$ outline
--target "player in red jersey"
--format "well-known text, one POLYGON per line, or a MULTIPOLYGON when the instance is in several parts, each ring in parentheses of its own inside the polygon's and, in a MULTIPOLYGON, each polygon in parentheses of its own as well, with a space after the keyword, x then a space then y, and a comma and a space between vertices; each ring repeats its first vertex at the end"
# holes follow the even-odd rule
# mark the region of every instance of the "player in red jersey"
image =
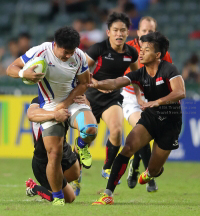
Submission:
MULTIPOLYGON (((139 88, 137 86, 133 87, 134 86, 130 85, 123 88, 122 95, 124 96, 123 103, 123 109, 124 117, 129 121, 130 125, 134 127, 138 121, 140 119, 142 110, 140 108, 140 104, 141 106, 144 100, 145 100, 143 92, 141 93, 137 90, 135 90, 139 88), (136 96, 137 93, 137 98, 136 96)), ((139 168, 140 160, 142 159, 145 169, 147 169, 149 161, 151 154, 150 144, 148 144, 140 150, 134 154, 134 159, 130 161, 130 165, 127 180, 129 188, 133 188, 136 186, 137 182, 137 178, 139 174, 139 168)), ((138 54, 140 53, 140 48, 142 43, 140 39, 140 37, 149 33, 154 32, 156 31, 157 23, 155 19, 151 17, 147 16, 143 17, 142 17, 139 23, 139 28, 137 32, 138 36, 139 37, 135 39, 128 42, 126 43, 129 45, 133 47, 137 50, 138 54)), ((153 178, 147 185, 147 190, 148 192, 157 191, 158 187, 157 187, 155 182, 153 178)), ((172 63, 172 60, 170 56, 169 52, 166 52, 165 56, 161 59, 172 63)), ((138 68, 140 68, 144 66, 145 65, 141 64, 139 58, 138 61, 138 68)), ((130 68, 129 67, 125 72, 126 75, 130 72, 130 68)))

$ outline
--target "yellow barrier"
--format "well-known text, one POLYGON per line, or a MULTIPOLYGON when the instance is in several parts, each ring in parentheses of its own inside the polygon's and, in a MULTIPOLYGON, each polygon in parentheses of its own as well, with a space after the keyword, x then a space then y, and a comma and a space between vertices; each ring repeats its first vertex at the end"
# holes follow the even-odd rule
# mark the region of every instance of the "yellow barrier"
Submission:
MULTIPOLYGON (((27 119, 26 112, 32 99, 35 97, 33 96, 22 96, 18 97, 12 96, 0 96, 0 157, 15 158, 32 158, 34 148, 33 145, 32 131, 31 124, 27 119)), ((90 148, 90 151, 94 159, 105 159, 105 146, 107 139, 109 133, 104 122, 102 120, 98 126, 98 135, 90 148)), ((68 132, 68 136, 67 139, 70 144, 74 144, 73 143, 78 134, 77 130, 74 130, 70 128, 68 132)), ((130 131, 131 127, 125 119, 124 121, 123 145, 126 137, 130 131)))

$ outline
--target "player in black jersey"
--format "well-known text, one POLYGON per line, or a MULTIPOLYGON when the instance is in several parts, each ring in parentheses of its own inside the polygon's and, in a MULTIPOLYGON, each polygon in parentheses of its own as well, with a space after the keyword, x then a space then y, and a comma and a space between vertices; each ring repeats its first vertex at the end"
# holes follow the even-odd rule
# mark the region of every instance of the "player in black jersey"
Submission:
MULTIPOLYGON (((66 112, 68 111, 64 109, 57 111, 46 111, 42 109, 39 109, 39 101, 38 96, 32 100, 31 105, 28 110, 28 117, 32 122, 33 133, 34 141, 34 155, 32 161, 32 169, 35 176, 40 185, 38 185, 30 178, 26 183, 26 194, 29 196, 40 195, 41 197, 50 201, 53 201, 53 197, 51 191, 52 191, 47 178, 46 173, 46 168, 48 161, 47 153, 43 143, 41 127, 39 122, 44 121, 51 120, 55 120, 59 122, 65 122, 70 115, 66 112)), ((80 168, 79 163, 74 152, 72 152, 71 147, 66 141, 66 138, 64 138, 63 149, 63 154, 61 164, 63 172, 64 179, 63 180, 63 190, 65 202, 70 203, 74 201, 75 197, 74 191, 71 186, 67 183, 75 180, 79 178, 80 172, 80 168)), ((68 124, 65 123, 65 135, 68 129, 68 124)))
POLYGON ((161 175, 164 169, 163 166, 171 151, 179 147, 178 140, 182 124, 182 116, 180 102, 181 99, 185 98, 186 93, 185 92, 184 81, 174 65, 161 59, 165 54, 169 47, 169 40, 159 32, 154 32, 141 37, 142 45, 139 56, 140 62, 145 66, 134 72, 131 72, 125 76, 120 78, 101 81, 88 86, 106 90, 118 89, 131 83, 137 83, 143 92, 145 97, 148 101, 143 103, 141 117, 137 124, 127 137, 125 145, 122 151, 116 158, 114 162, 105 192, 100 198, 99 200, 93 203, 94 205, 105 204, 112 204, 113 202, 112 194, 118 182, 125 171, 129 160, 132 155, 144 146, 151 140, 154 139, 154 143, 152 153, 147 170, 141 174, 138 180, 139 184, 145 184, 150 181, 153 177, 157 177, 161 175))
MULTIPOLYGON (((128 30, 131 24, 130 20, 125 14, 121 13, 115 13, 115 12, 110 15, 107 21, 108 27, 107 33, 108 39, 100 43, 96 43, 87 50, 86 55, 87 60, 90 67, 94 66, 93 75, 93 82, 102 80, 107 79, 114 79, 123 76, 125 71, 129 66, 133 70, 138 70, 138 62, 137 64, 138 54, 136 49, 130 46, 125 43, 128 35, 128 30)), ((99 124, 100 118, 105 122, 110 132, 109 138, 106 144, 106 158, 102 172, 102 176, 107 179, 109 178, 110 172, 111 167, 120 147, 122 139, 123 113, 121 105, 122 103, 123 97, 120 93, 120 90, 115 90, 108 93, 104 91, 97 89, 87 89, 86 96, 89 101, 92 108, 92 111, 99 124)))

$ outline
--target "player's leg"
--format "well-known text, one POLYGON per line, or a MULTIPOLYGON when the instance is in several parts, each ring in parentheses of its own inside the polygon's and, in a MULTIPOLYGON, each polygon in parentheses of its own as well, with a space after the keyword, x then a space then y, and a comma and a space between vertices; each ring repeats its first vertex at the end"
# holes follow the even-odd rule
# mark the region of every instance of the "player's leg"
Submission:
POLYGON ((43 130, 42 135, 43 135, 43 139, 48 158, 48 163, 46 169, 46 171, 47 177, 51 187, 53 196, 54 197, 54 201, 58 200, 58 202, 53 203, 56 205, 60 203, 59 202, 59 199, 61 204, 63 204, 64 194, 63 196, 62 188, 63 174, 61 164, 63 150, 63 146, 64 134, 65 132, 63 124, 60 123, 43 130))
POLYGON ((135 128, 131 131, 127 137, 125 145, 120 154, 118 154, 118 155, 114 161, 111 172, 105 192, 100 199, 93 203, 93 204, 97 205, 102 204, 110 204, 106 202, 106 201, 109 196, 108 200, 112 199, 112 193, 113 193, 118 182, 125 172, 127 167, 128 162, 131 156, 141 148, 145 146, 152 138, 152 137, 144 126, 140 124, 137 124, 135 128))
MULTIPOLYGON (((151 156, 151 152, 150 143, 147 144, 147 145, 142 148, 137 152, 134 154, 134 158, 133 159, 130 163, 129 171, 128 174, 127 181, 129 188, 134 188, 136 185, 138 181, 139 169, 140 159, 142 159, 145 169, 146 170, 148 166, 149 161, 151 156)), ((123 107, 124 116, 128 119, 129 123, 134 127, 141 117, 141 113, 142 111, 138 103, 135 95, 131 95, 131 101, 130 103, 130 99, 124 101, 126 102, 123 107)), ((150 192, 156 191, 159 189, 158 188, 154 179, 153 179, 148 183, 147 187, 147 191, 150 192)), ((126 93, 125 95, 125 99, 126 99, 126 95, 130 93, 126 93)))
POLYGON ((80 136, 76 139, 75 144, 76 148, 78 151, 80 157, 80 161, 82 165, 86 168, 90 168, 92 163, 92 158, 88 149, 89 146, 92 141, 96 138, 97 132, 97 125, 96 120, 94 116, 91 111, 92 110, 86 109, 80 109, 71 117, 70 118, 70 125, 74 128, 79 130, 80 134, 80 136))
POLYGON ((102 176, 107 179, 109 178, 110 170, 114 160, 120 148, 122 140, 122 136, 123 118, 123 112, 121 106, 117 105, 112 105, 114 106, 111 106, 102 113, 102 118, 103 120, 106 124, 110 132, 110 134, 108 140, 106 144, 106 157, 102 171, 102 176))
POLYGON ((149 163, 148 168, 146 171, 141 174, 138 180, 139 183, 141 184, 145 184, 150 181, 153 177, 158 177, 163 171, 163 166, 167 159, 171 151, 172 150, 164 150, 160 148, 159 147, 155 141, 154 143, 152 153, 149 163))

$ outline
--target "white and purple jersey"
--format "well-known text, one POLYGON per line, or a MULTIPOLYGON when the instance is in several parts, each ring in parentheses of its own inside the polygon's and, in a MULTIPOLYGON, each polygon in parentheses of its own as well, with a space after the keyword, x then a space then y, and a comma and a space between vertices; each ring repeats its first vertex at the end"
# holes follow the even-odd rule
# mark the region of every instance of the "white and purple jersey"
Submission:
POLYGON ((54 110, 57 104, 58 104, 67 98, 70 93, 76 86, 77 81, 76 76, 82 74, 88 70, 88 66, 85 55, 79 48, 76 48, 74 53, 65 63, 56 57, 53 51, 53 43, 49 42, 46 42, 38 46, 34 47, 29 50, 23 55, 21 56, 21 60, 26 64, 29 60, 35 57, 41 57, 45 58, 48 64, 48 68, 47 72, 45 76, 38 84, 38 90, 40 105, 40 107, 50 111, 54 110))

